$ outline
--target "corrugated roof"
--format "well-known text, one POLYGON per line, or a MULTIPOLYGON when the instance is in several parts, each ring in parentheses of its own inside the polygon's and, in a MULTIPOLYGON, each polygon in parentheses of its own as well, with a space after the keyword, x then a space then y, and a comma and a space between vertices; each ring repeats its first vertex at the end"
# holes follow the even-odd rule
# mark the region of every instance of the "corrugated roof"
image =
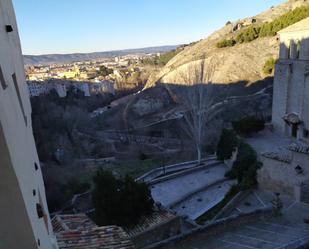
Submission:
POLYGON ((295 32, 305 30, 309 30, 309 17, 307 18, 306 18, 292 25, 287 27, 287 28, 283 29, 277 33, 279 33, 279 34, 291 32, 295 32))
POLYGON ((175 215, 169 212, 165 211, 161 211, 159 212, 155 212, 150 215, 142 217, 139 223, 136 225, 132 227, 125 229, 129 236, 132 237, 138 234, 154 227, 158 225, 166 222, 176 217, 175 215))

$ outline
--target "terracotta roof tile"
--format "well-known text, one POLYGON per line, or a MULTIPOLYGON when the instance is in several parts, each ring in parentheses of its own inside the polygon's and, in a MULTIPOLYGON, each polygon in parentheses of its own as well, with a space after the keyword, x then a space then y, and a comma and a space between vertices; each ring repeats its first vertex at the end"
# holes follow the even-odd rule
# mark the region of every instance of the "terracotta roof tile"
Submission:
POLYGON ((130 237, 132 237, 138 234, 154 227, 158 225, 166 222, 176 217, 175 215, 169 212, 165 211, 158 211, 160 212, 155 212, 150 215, 142 217, 139 223, 136 225, 132 227, 125 229, 129 236, 130 237))
POLYGON ((74 214, 72 215, 56 215, 52 220, 52 224, 57 238, 59 249, 126 249, 134 249, 133 245, 128 237, 127 233, 120 227, 116 226, 105 226, 99 227, 94 224, 85 214, 74 214))
POLYGON ((54 230, 54 232, 58 232, 66 230, 83 228, 87 228, 96 227, 95 223, 94 223, 84 214, 70 214, 66 215, 57 215, 52 219, 52 223, 54 230))

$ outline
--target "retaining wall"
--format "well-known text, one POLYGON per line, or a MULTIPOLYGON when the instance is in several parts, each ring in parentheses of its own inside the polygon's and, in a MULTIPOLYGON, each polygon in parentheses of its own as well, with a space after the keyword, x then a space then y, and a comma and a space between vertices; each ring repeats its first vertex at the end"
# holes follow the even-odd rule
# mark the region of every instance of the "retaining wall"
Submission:
POLYGON ((267 218, 273 215, 273 207, 267 207, 265 208, 259 209, 252 212, 243 213, 214 221, 198 227, 191 230, 162 241, 155 243, 143 248, 148 249, 155 249, 163 247, 167 245, 173 245, 173 243, 177 242, 200 233, 207 233, 207 236, 214 235, 220 233, 229 227, 238 226, 257 220, 261 218, 267 218))
MULTIPOLYGON (((190 161, 182 163, 176 164, 171 165, 158 168, 152 170, 137 178, 136 177, 136 181, 143 182, 148 182, 152 180, 161 175, 163 175, 167 173, 171 173, 176 172, 180 170, 183 170, 193 168, 198 164, 198 161, 196 160, 192 161, 190 161)), ((216 159, 215 156, 211 156, 201 160, 201 164, 202 163, 214 160, 216 159)))

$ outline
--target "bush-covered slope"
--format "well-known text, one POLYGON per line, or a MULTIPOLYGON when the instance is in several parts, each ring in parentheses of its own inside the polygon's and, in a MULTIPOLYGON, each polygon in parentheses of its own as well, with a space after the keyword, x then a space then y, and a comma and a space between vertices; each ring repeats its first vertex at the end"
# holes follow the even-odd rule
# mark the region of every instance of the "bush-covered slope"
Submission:
POLYGON ((279 26, 286 27, 289 23, 306 16, 307 11, 298 11, 297 18, 292 19, 286 18, 279 19, 284 15, 302 6, 309 6, 309 1, 299 0, 290 0, 282 4, 272 8, 256 16, 232 22, 227 22, 225 26, 208 37, 186 48, 170 60, 160 72, 150 77, 147 83, 146 87, 150 87, 157 82, 187 84, 201 80, 205 82, 209 79, 214 83, 224 83, 222 84, 236 83, 240 81, 248 81, 248 83, 263 79, 265 76, 264 66, 266 61, 270 58, 278 58, 279 42, 276 36, 258 35, 262 32, 262 28, 250 42, 228 42, 232 39, 245 32, 253 27, 263 27, 264 33, 278 31, 279 26), (287 20, 282 24, 282 19, 287 20), (266 32, 272 26, 273 28, 266 32), (221 41, 222 45, 218 46, 221 41), (229 46, 225 47, 226 43, 229 46), (209 78, 207 74, 211 75, 209 78))

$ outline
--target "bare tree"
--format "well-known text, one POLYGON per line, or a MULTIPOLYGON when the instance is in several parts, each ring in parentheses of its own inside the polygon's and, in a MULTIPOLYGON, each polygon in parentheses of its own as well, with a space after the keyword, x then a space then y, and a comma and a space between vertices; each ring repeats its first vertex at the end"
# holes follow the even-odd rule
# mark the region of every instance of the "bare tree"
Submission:
POLYGON ((201 63, 188 70, 186 75, 182 74, 183 81, 189 83, 189 86, 184 90, 182 101, 185 107, 183 119, 184 119, 184 123, 183 128, 187 134, 191 139, 194 143, 196 150, 198 163, 202 162, 201 161, 202 155, 202 149, 203 141, 205 137, 207 131, 206 127, 212 115, 211 113, 213 104, 214 97, 213 86, 211 81, 214 71, 213 65, 210 62, 205 70, 205 60, 201 60, 201 63))

